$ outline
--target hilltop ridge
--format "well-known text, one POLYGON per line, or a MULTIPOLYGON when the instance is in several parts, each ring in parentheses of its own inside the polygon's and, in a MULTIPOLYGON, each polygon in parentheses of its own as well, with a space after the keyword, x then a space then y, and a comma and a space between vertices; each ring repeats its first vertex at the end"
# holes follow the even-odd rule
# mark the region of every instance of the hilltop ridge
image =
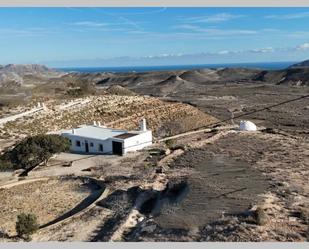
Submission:
POLYGON ((291 65, 289 68, 308 68, 309 66, 309 60, 304 60, 306 61, 302 61, 302 62, 291 65))

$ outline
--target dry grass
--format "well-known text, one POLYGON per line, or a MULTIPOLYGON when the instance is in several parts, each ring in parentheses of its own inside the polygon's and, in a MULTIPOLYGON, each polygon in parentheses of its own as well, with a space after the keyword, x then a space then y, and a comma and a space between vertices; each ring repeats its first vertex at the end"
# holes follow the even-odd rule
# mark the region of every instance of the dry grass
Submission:
POLYGON ((148 127, 153 130, 155 135, 169 135, 181 132, 214 122, 214 118, 189 105, 178 103, 163 102, 155 98, 136 96, 125 96, 107 95, 98 97, 92 96, 90 102, 81 106, 76 106, 66 110, 58 110, 54 103, 45 103, 51 111, 20 119, 6 124, 3 131, 11 135, 15 134, 22 135, 32 135, 65 129, 70 129, 79 125, 92 123, 94 121, 99 121, 103 124, 116 128, 127 129, 138 129, 140 118, 144 117, 147 119, 148 127), (162 133, 163 128, 167 124, 171 124, 169 130, 162 133), (178 128, 177 124, 181 124, 178 128))
POLYGON ((88 187, 80 185, 83 183, 79 180, 69 179, 50 179, 52 180, 35 182, 16 186, 9 189, 0 189, 1 196, 0 209, 0 219, 1 227, 5 229, 10 234, 15 234, 15 224, 17 217, 21 212, 34 214, 38 217, 38 221, 40 225, 44 224, 52 220, 76 206, 80 201, 90 194, 91 191, 88 187))

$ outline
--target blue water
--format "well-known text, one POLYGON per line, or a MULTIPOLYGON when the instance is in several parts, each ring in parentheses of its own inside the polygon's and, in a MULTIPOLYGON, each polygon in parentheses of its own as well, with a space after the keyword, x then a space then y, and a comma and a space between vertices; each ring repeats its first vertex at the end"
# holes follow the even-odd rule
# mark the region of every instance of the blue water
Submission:
POLYGON ((189 65, 181 65, 159 66, 143 66, 121 67, 75 67, 55 68, 58 70, 69 72, 81 72, 85 73, 106 72, 124 73, 129 72, 142 72, 159 71, 182 70, 198 69, 207 68, 220 68, 225 67, 234 68, 238 67, 249 68, 256 68, 268 70, 277 70, 284 69, 297 62, 267 62, 265 63, 244 63, 222 64, 211 64, 189 65))

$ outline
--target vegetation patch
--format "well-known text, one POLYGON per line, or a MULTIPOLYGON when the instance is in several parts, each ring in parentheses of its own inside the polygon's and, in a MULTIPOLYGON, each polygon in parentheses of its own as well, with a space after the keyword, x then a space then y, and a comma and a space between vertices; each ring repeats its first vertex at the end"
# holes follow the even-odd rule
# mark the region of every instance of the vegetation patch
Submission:
POLYGON ((132 96, 137 95, 134 92, 119 85, 114 85, 110 87, 107 90, 108 93, 113 95, 126 96, 132 96))
POLYGON ((32 214, 28 214, 22 213, 21 214, 17 216, 16 229, 17 235, 26 239, 27 240, 29 240, 31 235, 37 231, 39 227, 39 226, 36 215, 32 214))
POLYGON ((11 169, 30 169, 44 162, 46 164, 49 158, 54 154, 66 151, 68 151, 70 147, 70 144, 68 139, 61 136, 52 134, 53 135, 38 135, 31 137, 25 139, 19 143, 12 149, 7 151, 0 156, 0 169, 4 170, 11 169))

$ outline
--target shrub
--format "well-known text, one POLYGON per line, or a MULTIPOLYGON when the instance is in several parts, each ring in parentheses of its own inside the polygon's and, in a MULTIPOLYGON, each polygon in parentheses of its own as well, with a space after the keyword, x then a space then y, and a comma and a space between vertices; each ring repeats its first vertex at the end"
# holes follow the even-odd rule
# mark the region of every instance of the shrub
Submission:
POLYGON ((16 229, 17 234, 19 237, 23 237, 27 239, 29 239, 30 235, 37 231, 39 227, 37 220, 37 217, 33 214, 29 214, 21 213, 21 214, 17 216, 16 229))
POLYGON ((48 159, 54 154, 62 152, 69 150, 70 146, 69 140, 67 138, 57 135, 52 134, 50 135, 39 135, 27 138, 22 141, 16 145, 13 149, 6 152, 0 156, 0 169, 29 169, 34 167, 38 165, 43 162, 47 163, 48 159))
POLYGON ((257 208, 254 214, 254 217, 257 225, 262 226, 266 224, 267 222, 267 215, 264 210, 260 207, 257 207, 257 208))
POLYGON ((79 82, 74 88, 70 89, 67 90, 66 94, 71 97, 82 97, 95 94, 95 87, 89 83, 87 82, 79 82))
POLYGON ((175 146, 176 142, 174 139, 168 139, 170 140, 166 140, 165 143, 168 148, 171 149, 175 146))
POLYGON ((182 144, 177 144, 173 146, 169 149, 176 150, 180 150, 178 149, 182 150, 186 150, 186 145, 182 144))

